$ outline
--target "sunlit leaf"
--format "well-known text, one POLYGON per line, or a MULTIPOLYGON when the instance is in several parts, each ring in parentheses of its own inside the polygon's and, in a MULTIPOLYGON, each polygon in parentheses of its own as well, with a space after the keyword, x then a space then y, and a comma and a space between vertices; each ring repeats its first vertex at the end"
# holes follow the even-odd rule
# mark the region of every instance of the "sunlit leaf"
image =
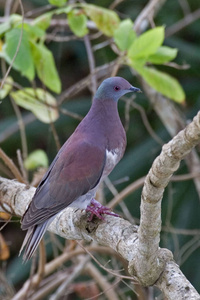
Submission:
POLYGON ((148 57, 148 62, 150 62, 156 64, 163 64, 170 61, 174 59, 177 55, 178 50, 176 48, 172 48, 165 46, 161 46, 156 52, 156 53, 148 57))
MULTIPOLYGON (((51 11, 43 14, 36 18, 35 18, 31 24, 32 25, 36 25, 43 30, 46 30, 50 25, 52 17, 54 14, 58 15, 63 13, 67 14, 68 13, 72 10, 72 6, 68 5, 68 6, 61 7, 51 11)), ((57 1, 61 2, 59 0, 57 1)))
POLYGON ((4 34, 5 32, 9 30, 11 26, 9 21, 5 22, 1 24, 0 25, 0 36, 4 34))
MULTIPOLYGON (((33 80, 35 74, 34 69, 33 57, 32 56, 28 39, 28 36, 25 30, 23 33, 20 45, 19 50, 13 64, 13 68, 21 72, 21 74, 27 77, 28 79, 33 80)), ((8 63, 12 63, 11 62, 16 52, 20 39, 21 33, 21 29, 18 28, 14 28, 5 34, 5 43, 3 48, 4 56, 8 63)))
POLYGON ((1 100, 5 98, 9 93, 11 91, 12 87, 13 80, 12 77, 7 77, 5 82, 3 86, 0 90, 0 98, 1 100))
POLYGON ((53 11, 52 10, 52 15, 56 14, 54 15, 64 14, 62 13, 67 14, 69 13, 69 12, 73 10, 74 6, 73 8, 73 3, 72 5, 68 5, 60 8, 58 8, 53 11))
POLYGON ((32 23, 32 25, 37 25, 40 29, 45 30, 50 26, 51 19, 53 14, 51 13, 53 12, 50 12, 43 14, 36 18, 34 20, 32 23))
POLYGON ((48 0, 51 5, 60 6, 64 6, 62 5, 66 4, 67 0, 48 0))
MULTIPOLYGON (((45 31, 36 25, 31 25, 27 23, 24 23, 23 26, 23 30, 25 30, 27 32, 30 39, 34 39, 43 37, 45 35, 45 31)), ((21 28, 22 25, 21 24, 17 27, 21 28)))
POLYGON ((32 43, 32 48, 31 48, 37 74, 40 79, 48 88, 57 93, 60 93, 61 89, 61 82, 57 71, 52 53, 47 48, 44 44, 40 44, 32 43))
POLYGON ((114 35, 114 40, 117 45, 119 49, 123 51, 128 49, 133 42, 136 37, 136 34, 134 30, 133 29, 133 22, 129 19, 125 19, 127 20, 122 21, 117 29, 115 30, 114 35))
POLYGON ((139 68, 135 67, 140 75, 144 78, 147 83, 157 91, 161 93, 167 97, 179 103, 183 103, 185 99, 185 94, 183 89, 177 80, 173 77, 165 73, 152 68, 147 67, 143 67, 139 68))
POLYGON ((22 21, 22 16, 18 14, 12 14, 9 19, 9 21, 12 27, 19 25, 22 21))
POLYGON ((43 150, 38 149, 29 154, 27 158, 25 159, 24 164, 25 168, 28 170, 33 170, 39 167, 48 167, 48 158, 46 154, 43 150))
POLYGON ((162 44, 164 40, 164 27, 156 27, 156 28, 148 30, 148 31, 144 33, 134 40, 134 41, 129 49, 128 53, 128 57, 132 60, 135 60, 139 58, 147 57, 150 55, 154 54, 157 50, 162 44))
POLYGON ((58 111, 56 107, 56 101, 54 97, 49 93, 39 88, 35 89, 35 90, 31 88, 25 88, 25 89, 14 92, 11 93, 11 95, 17 104, 22 107, 33 112, 38 119, 43 122, 46 123, 54 122, 58 117, 58 111))
POLYGON ((89 4, 83 4, 82 6, 84 9, 86 14, 96 25, 98 29, 108 36, 113 36, 114 32, 118 27, 120 23, 120 20, 118 16, 114 11, 104 8, 95 5, 89 4))
POLYGON ((72 10, 68 15, 68 20, 69 26, 72 31, 76 36, 81 37, 87 34, 88 33, 87 24, 87 18, 85 14, 81 14, 77 11, 72 10))

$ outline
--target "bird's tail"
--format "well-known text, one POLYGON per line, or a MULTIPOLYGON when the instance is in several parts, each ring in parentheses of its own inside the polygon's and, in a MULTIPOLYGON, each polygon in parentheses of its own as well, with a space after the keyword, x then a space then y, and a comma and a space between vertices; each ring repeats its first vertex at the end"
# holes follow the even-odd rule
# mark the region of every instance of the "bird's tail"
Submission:
POLYGON ((25 251, 23 255, 23 261, 26 262, 32 257, 36 250, 42 238, 43 237, 48 226, 52 220, 50 219, 51 220, 47 220, 43 223, 39 225, 35 225, 35 226, 29 228, 27 232, 21 248, 19 254, 20 256, 24 247, 25 247, 25 251))

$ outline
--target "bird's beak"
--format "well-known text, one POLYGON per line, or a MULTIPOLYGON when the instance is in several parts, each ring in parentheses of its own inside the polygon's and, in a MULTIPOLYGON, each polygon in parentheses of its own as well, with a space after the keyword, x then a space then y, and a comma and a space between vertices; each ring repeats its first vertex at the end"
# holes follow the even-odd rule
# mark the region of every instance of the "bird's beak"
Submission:
POLYGON ((129 90, 132 92, 141 93, 143 92, 138 88, 132 86, 129 90))

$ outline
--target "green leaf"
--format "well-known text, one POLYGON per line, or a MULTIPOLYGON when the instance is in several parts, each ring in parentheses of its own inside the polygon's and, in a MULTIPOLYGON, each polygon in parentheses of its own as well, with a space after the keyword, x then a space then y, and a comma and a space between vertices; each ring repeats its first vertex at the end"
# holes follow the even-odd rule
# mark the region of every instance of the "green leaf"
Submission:
POLYGON ((134 30, 133 29, 133 22, 129 19, 125 19, 127 20, 122 21, 117 29, 115 30, 114 35, 114 40, 117 45, 119 49, 123 51, 128 49, 135 39, 136 38, 136 34, 134 30))
POLYGON ((58 119, 59 114, 58 116, 57 104, 55 98, 49 93, 39 88, 35 89, 35 90, 31 88, 25 88, 25 89, 10 93, 16 103, 20 106, 28 110, 32 111, 33 114, 41 121, 45 123, 48 123, 53 122, 58 119))
POLYGON ((19 25, 21 22, 22 24, 22 16, 18 14, 12 14, 9 19, 9 21, 11 25, 11 27, 13 27, 19 25))
POLYGON ((118 16, 114 11, 104 8, 95 5, 89 4, 84 4, 80 6, 83 7, 85 11, 85 14, 96 24, 97 28, 101 31, 106 35, 111 37, 112 36, 114 35, 114 32, 118 27, 120 23, 120 20, 118 16))
MULTIPOLYGON (((13 68, 21 72, 22 75, 26 76, 29 80, 33 80, 35 74, 34 67, 33 58, 31 54, 30 46, 27 33, 23 31, 22 39, 20 45, 19 52, 18 52, 13 64, 13 68)), ((17 28, 14 28, 5 34, 5 43, 3 49, 3 53, 4 51, 6 61, 10 64, 16 52, 20 38, 21 34, 21 29, 17 28)))
POLYGON ((9 93, 12 89, 12 85, 13 81, 12 77, 8 76, 6 79, 6 80, 3 86, 0 90, 0 98, 1 100, 5 98, 9 93))
POLYGON ((52 12, 52 16, 54 14, 58 15, 63 13, 67 14, 73 9, 73 5, 74 4, 70 5, 64 7, 58 8, 53 11, 52 12))
POLYGON ((33 170, 39 167, 48 167, 48 158, 46 154, 43 150, 38 149, 29 154, 29 156, 25 159, 24 164, 25 168, 28 170, 33 170))
POLYGON ((147 57, 150 55, 154 54, 157 50, 162 44, 164 40, 164 27, 156 27, 156 28, 148 30, 148 31, 144 33, 134 40, 134 41, 129 49, 128 53, 128 57, 132 60, 135 60, 139 58, 147 57))
POLYGON ((68 15, 68 20, 69 26, 72 31, 76 36, 81 37, 87 34, 88 33, 87 24, 87 18, 85 14, 80 14, 79 11, 74 11, 73 9, 68 15))
MULTIPOLYGON (((27 23, 24 23, 23 25, 23 29, 27 32, 29 39, 34 39, 41 38, 45 35, 45 31, 36 25, 31 25, 27 23)), ((21 24, 17 27, 20 28, 22 27, 22 24, 21 24)))
POLYGON ((44 44, 40 44, 32 43, 32 48, 31 48, 37 74, 41 81, 51 90, 57 93, 60 93, 61 89, 61 82, 57 71, 52 53, 48 50, 44 44))
POLYGON ((65 5, 67 1, 68 0, 48 0, 51 5, 60 6, 58 7, 65 5))
POLYGON ((41 29, 45 31, 50 25, 51 21, 53 15, 56 14, 58 15, 63 13, 67 14, 68 13, 72 10, 72 6, 65 6, 67 7, 63 7, 55 9, 49 12, 45 13, 34 19, 34 21, 30 24, 32 25, 36 25, 41 29))
POLYGON ((40 17, 35 18, 33 22, 32 21, 32 25, 35 25, 41 29, 45 31, 50 25, 51 19, 53 14, 52 12, 48 12, 44 14, 39 16, 40 17))
POLYGON ((179 103, 183 103, 185 99, 185 94, 183 89, 177 80, 173 77, 165 73, 152 68, 145 67, 141 67, 135 66, 133 65, 138 73, 144 78, 147 83, 157 91, 161 93, 167 97, 179 103))
POLYGON ((9 30, 11 26, 9 21, 5 22, 1 24, 0 25, 0 36, 2 36, 5 32, 9 30))
POLYGON ((178 50, 177 49, 165 46, 161 46, 156 52, 156 53, 148 57, 147 61, 156 64, 163 64, 170 61, 174 59, 177 55, 178 50))

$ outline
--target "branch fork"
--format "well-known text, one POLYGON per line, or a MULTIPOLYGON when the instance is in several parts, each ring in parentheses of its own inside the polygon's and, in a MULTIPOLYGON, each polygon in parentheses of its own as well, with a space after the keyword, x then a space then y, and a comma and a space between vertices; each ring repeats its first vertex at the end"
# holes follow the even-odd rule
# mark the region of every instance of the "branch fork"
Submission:
MULTIPOLYGON (((141 199, 141 219, 139 228, 124 219, 111 216, 106 216, 104 221, 98 221, 88 222, 88 217, 86 212, 72 208, 67 208, 60 213, 49 226, 48 230, 58 234, 67 239, 78 239, 93 240, 98 243, 109 247, 118 252, 122 257, 128 261, 130 274, 136 278, 139 283, 144 286, 156 285, 164 294, 167 299, 200 299, 200 296, 191 284, 182 273, 179 268, 173 260, 172 254, 169 250, 159 248, 161 225, 161 202, 164 191, 173 173, 178 169, 180 162, 200 141, 200 111, 185 129, 181 131, 167 144, 163 146, 161 154, 156 158, 146 178, 141 199)), ((0 211, 7 211, 18 216, 22 216, 33 196, 35 189, 13 180, 0 178, 0 211)))

